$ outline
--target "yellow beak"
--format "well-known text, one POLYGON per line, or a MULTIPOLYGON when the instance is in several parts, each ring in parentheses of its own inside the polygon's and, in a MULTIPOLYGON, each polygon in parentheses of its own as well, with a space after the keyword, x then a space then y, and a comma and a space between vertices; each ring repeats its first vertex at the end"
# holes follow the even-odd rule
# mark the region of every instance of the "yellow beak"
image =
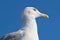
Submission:
POLYGON ((46 14, 41 14, 39 15, 45 18, 49 18, 50 17, 46 14))

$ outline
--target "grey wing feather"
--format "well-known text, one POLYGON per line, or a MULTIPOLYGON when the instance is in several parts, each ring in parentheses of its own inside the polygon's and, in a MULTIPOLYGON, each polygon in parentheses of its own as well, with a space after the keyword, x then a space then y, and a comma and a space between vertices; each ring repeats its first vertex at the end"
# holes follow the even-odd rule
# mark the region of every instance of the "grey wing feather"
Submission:
POLYGON ((24 34, 22 30, 18 32, 14 32, 6 35, 1 38, 0 39, 1 40, 20 40, 21 38, 24 34))

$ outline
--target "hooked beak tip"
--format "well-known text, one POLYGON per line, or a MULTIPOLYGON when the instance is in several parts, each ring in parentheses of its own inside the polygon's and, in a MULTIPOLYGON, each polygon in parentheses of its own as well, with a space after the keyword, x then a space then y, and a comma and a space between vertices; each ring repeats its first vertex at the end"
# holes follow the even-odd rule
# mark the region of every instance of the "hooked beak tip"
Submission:
POLYGON ((49 16, 44 16, 44 18, 49 18, 49 16))

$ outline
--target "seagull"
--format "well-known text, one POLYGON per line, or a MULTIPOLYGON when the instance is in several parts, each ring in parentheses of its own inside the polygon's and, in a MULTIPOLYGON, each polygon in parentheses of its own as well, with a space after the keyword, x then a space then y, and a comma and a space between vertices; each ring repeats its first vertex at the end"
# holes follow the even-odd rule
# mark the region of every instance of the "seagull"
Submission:
POLYGON ((38 32, 37 27, 36 18, 41 17, 48 18, 50 17, 46 14, 40 12, 34 7, 26 7, 23 12, 23 16, 22 14, 23 18, 24 23, 23 21, 24 25, 23 23, 24 26, 19 30, 18 31, 7 34, 0 38, 0 40, 39 40, 38 32))

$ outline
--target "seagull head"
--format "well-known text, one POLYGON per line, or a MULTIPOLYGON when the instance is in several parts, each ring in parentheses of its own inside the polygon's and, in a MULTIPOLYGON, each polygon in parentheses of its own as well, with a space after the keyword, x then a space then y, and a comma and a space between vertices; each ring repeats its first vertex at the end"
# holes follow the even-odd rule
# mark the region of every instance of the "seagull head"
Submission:
POLYGON ((26 7, 24 11, 24 16, 27 17, 37 18, 40 17, 48 18, 50 17, 46 14, 39 12, 36 8, 32 7, 26 7))

